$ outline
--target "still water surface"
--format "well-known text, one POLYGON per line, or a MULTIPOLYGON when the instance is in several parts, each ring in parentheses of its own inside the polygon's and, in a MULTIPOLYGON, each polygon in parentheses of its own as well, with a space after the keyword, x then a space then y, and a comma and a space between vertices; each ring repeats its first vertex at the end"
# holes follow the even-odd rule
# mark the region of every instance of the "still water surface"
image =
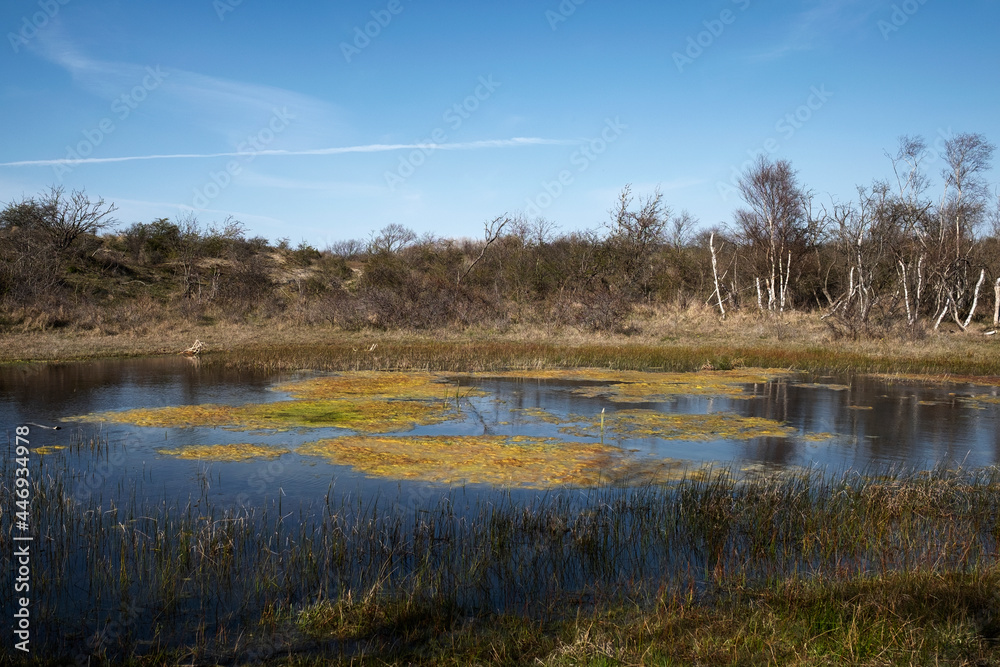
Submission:
MULTIPOLYGON (((973 467, 1000 464, 1000 407, 997 387, 968 384, 947 384, 869 377, 791 377, 745 387, 745 397, 678 396, 666 401, 626 403, 571 392, 580 383, 558 380, 465 377, 460 381, 486 390, 486 396, 464 399, 466 407, 455 419, 409 431, 404 435, 522 435, 581 440, 560 432, 558 425, 525 418, 526 411, 543 410, 562 419, 639 408, 671 413, 699 414, 725 412, 777 420, 794 430, 792 436, 739 440, 669 439, 647 438, 605 441, 643 457, 720 463, 737 467, 797 468, 810 467, 835 473, 843 470, 928 469, 939 465, 973 467)), ((0 367, 0 419, 12 441, 13 426, 26 422, 62 426, 60 431, 33 428, 33 445, 66 445, 71 438, 99 433, 110 441, 124 443, 123 456, 101 485, 143 476, 152 480, 159 493, 177 497, 189 496, 194 482, 210 470, 216 499, 246 499, 278 493, 290 499, 314 499, 335 483, 341 489, 396 492, 409 481, 369 478, 353 469, 294 451, 303 443, 344 434, 344 429, 303 429, 281 432, 235 432, 219 428, 145 428, 136 426, 65 421, 66 417, 102 411, 178 405, 267 403, 289 398, 270 387, 294 377, 256 374, 206 366, 180 357, 0 367), (180 460, 158 452, 185 445, 248 443, 283 447, 291 451, 271 461, 219 462, 180 460)), ((58 449, 47 455, 52 466, 69 453, 58 449)))

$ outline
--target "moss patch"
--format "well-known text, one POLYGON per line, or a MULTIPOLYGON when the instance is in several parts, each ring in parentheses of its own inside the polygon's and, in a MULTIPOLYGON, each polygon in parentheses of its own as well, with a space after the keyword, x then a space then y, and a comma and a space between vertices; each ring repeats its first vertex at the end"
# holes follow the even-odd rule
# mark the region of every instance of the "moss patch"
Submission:
POLYGON ((250 404, 238 406, 211 404, 138 409, 97 413, 69 419, 129 424, 146 427, 219 427, 235 430, 285 430, 297 428, 338 427, 368 433, 409 430, 419 424, 433 424, 445 421, 453 415, 453 411, 444 405, 417 401, 315 400, 294 400, 260 404, 250 404))
POLYGON ((611 383, 573 388, 573 392, 586 397, 599 397, 621 402, 657 402, 684 395, 728 396, 732 397, 751 396, 746 391, 746 385, 762 384, 781 377, 790 376, 791 372, 775 369, 746 368, 726 371, 672 372, 622 371, 604 369, 546 370, 483 374, 475 377, 500 377, 530 380, 563 380, 573 382, 592 382, 611 383))
POLYGON ((201 445, 187 446, 174 449, 160 449, 156 451, 160 454, 171 456, 181 459, 233 462, 245 461, 257 459, 274 459, 290 452, 288 448, 246 444, 229 444, 225 445, 201 445))
POLYGON ((305 444, 297 450, 299 454, 319 456, 339 465, 348 465, 369 476, 413 479, 447 484, 475 483, 532 488, 547 488, 555 486, 595 486, 625 478, 678 479, 684 474, 683 463, 675 461, 638 461, 618 448, 594 443, 565 442, 550 438, 486 436, 415 437, 365 436, 346 436, 305 444))
POLYGON ((470 395, 482 396, 485 392, 465 387, 459 389, 454 375, 440 373, 400 372, 355 372, 319 377, 276 385, 273 390, 291 393, 294 398, 318 400, 367 399, 439 400, 443 403, 453 402, 457 391, 464 397, 470 395))
MULTIPOLYGON (((756 417, 746 417, 726 412, 703 414, 668 414, 652 410, 636 410, 618 411, 606 414, 604 420, 604 437, 613 439, 646 438, 705 441, 718 440, 745 440, 762 437, 788 437, 796 434, 796 430, 773 420, 756 417)), ((597 416, 580 425, 564 427, 561 431, 580 437, 600 437, 601 416, 597 416)))

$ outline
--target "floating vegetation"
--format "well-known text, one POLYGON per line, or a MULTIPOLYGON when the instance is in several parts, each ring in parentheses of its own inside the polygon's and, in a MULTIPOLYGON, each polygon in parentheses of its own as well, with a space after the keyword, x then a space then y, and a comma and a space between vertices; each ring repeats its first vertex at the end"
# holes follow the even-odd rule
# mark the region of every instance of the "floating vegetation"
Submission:
POLYGON ((406 437, 374 436, 346 436, 306 444, 298 448, 298 454, 320 456, 337 465, 348 465, 369 476, 413 479, 448 484, 468 483, 531 488, 549 488, 555 486, 594 486, 627 478, 664 481, 683 477, 686 468, 682 462, 664 460, 642 461, 629 456, 619 448, 593 443, 567 442, 552 438, 488 436, 406 437))
POLYGON ((848 391, 852 388, 847 385, 843 384, 829 383, 831 384, 823 383, 796 383, 795 386, 800 388, 811 389, 821 389, 833 391, 848 391))
POLYGON ((158 454, 171 456, 181 459, 201 460, 225 462, 238 462, 259 459, 275 459, 290 452, 288 448, 249 444, 241 444, 211 445, 195 445, 169 449, 157 449, 158 454))
POLYGON ((530 380, 560 380, 578 382, 611 383, 577 387, 571 391, 582 396, 606 398, 617 402, 661 402, 680 395, 726 396, 733 397, 750 396, 745 389, 747 385, 762 384, 792 373, 776 369, 763 369, 745 368, 736 370, 720 371, 680 372, 621 371, 606 369, 588 369, 525 371, 485 374, 476 377, 500 377, 530 380))
POLYGON ((208 404, 102 412, 66 419, 117 423, 148 427, 174 428, 179 427, 219 427, 234 430, 279 430, 336 427, 363 433, 403 432, 418 426, 440 423, 453 418, 458 398, 483 394, 473 389, 460 390, 457 384, 447 385, 448 377, 443 374, 420 373, 361 372, 327 376, 276 385, 273 390, 290 393, 295 399, 261 404, 230 405, 208 404))
POLYGON ((995 405, 1000 404, 1000 396, 989 394, 983 395, 975 395, 959 397, 958 400, 962 403, 966 403, 974 405, 981 404, 988 404, 995 405))
MULTIPOLYGON (((417 373, 366 372, 322 377, 277 385, 272 389, 289 393, 296 399, 261 404, 231 405, 209 404, 101 412, 67 419, 72 420, 110 422, 149 427, 220 427, 235 430, 285 430, 299 428, 339 427, 365 433, 395 432, 446 421, 454 416, 454 406, 448 401, 458 389, 457 385, 448 386, 443 374, 417 373)), ((460 395, 469 396, 469 390, 460 395)))
POLYGON ((69 418, 69 420, 107 422, 149 427, 173 428, 178 427, 220 427, 232 430, 286 430, 298 428, 338 427, 366 433, 374 433, 409 430, 418 425, 439 423, 451 418, 453 411, 443 404, 414 401, 340 400, 294 400, 236 406, 213 404, 151 408, 104 412, 69 418))
POLYGON ((835 439, 839 436, 833 433, 823 432, 809 432, 811 433, 806 433, 799 436, 801 440, 808 442, 820 442, 835 439))
POLYGON ((462 398, 470 395, 481 396, 486 393, 470 387, 460 388, 453 374, 409 372, 354 372, 313 378, 280 384, 272 388, 276 391, 287 392, 296 398, 318 400, 359 399, 371 400, 376 399, 436 400, 446 403, 454 399, 457 390, 462 398))
MULTIPOLYGON (((763 437, 788 437, 796 434, 795 429, 784 425, 777 421, 758 417, 746 417, 726 412, 703 414, 671 414, 650 410, 634 409, 609 413, 604 420, 604 430, 607 435, 617 439, 646 438, 705 441, 714 440, 745 440, 763 437)), ((564 427, 561 431, 579 437, 600 437, 600 415, 580 425, 564 427)))
POLYGON ((859 405, 848 405, 847 409, 863 411, 861 410, 874 410, 873 406, 859 405))
POLYGON ((525 422, 540 423, 557 424, 561 425, 569 421, 576 421, 577 419, 573 417, 561 417, 549 411, 539 408, 531 407, 533 408, 515 408, 511 409, 511 413, 525 422))
POLYGON ((46 445, 36 447, 31 450, 34 453, 43 455, 50 454, 56 451, 65 449, 65 446, 59 445, 46 445))

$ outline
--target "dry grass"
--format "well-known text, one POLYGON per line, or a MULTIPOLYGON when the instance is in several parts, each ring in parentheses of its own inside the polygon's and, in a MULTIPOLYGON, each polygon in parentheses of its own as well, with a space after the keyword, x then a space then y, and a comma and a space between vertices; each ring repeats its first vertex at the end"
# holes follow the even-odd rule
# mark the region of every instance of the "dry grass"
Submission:
POLYGON ((203 362, 268 369, 314 368, 330 370, 429 369, 462 371, 589 366, 621 369, 692 370, 703 367, 716 368, 759 367, 897 374, 919 373, 947 376, 1000 376, 1000 355, 996 354, 997 341, 975 332, 935 332, 918 339, 835 340, 816 314, 795 312, 773 315, 739 312, 723 321, 705 308, 680 309, 665 307, 635 309, 630 319, 633 335, 593 333, 566 326, 512 325, 500 330, 488 327, 415 332, 404 330, 347 332, 329 325, 308 326, 275 320, 241 323, 194 324, 184 320, 168 321, 139 332, 115 335, 61 329, 0 335, 0 362, 47 361, 169 354, 177 354, 198 338, 208 344, 203 362))

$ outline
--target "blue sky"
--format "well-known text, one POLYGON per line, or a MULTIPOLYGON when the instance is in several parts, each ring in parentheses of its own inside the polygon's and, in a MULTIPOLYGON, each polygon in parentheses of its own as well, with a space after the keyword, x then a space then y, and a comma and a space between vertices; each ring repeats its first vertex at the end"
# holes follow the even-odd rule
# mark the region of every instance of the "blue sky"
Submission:
MULTIPOLYGON (((253 0, 130 2, 103 0, 7 0, 0 9, 0 99, 5 129, 0 149, 0 201, 9 202, 59 184, 116 202, 122 225, 193 212, 205 226, 234 215, 254 235, 308 242, 320 248, 395 223, 444 237, 479 237, 485 221, 504 213, 546 217, 564 231, 599 227, 624 184, 642 196, 659 187, 671 209, 686 209, 706 226, 728 222, 739 200, 726 185, 755 152, 789 160, 820 203, 852 198, 855 186, 892 175, 885 151, 894 151, 899 134, 922 134, 932 146, 950 133, 977 132, 999 143, 1000 1, 946 3, 941 0, 792 2, 751 0, 676 3, 591 0, 431 2, 410 0, 282 4, 253 0)), ((926 165, 939 189, 942 162, 931 152, 926 165)))

